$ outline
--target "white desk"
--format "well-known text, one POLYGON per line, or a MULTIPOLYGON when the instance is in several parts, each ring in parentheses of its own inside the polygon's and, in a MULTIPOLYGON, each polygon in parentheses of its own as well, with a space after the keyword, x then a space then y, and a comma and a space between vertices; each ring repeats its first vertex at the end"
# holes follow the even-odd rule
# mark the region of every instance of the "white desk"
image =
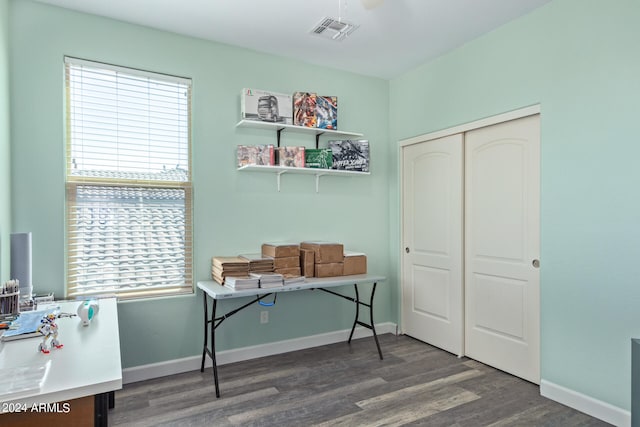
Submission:
MULTIPOLYGON (((58 340, 65 346, 60 349, 52 349, 49 354, 44 354, 37 350, 42 338, 36 337, 0 343, 0 368, 11 368, 37 365, 47 360, 51 361, 48 374, 40 390, 19 393, 1 398, 0 402, 5 408, 10 404, 24 404, 28 407, 37 404, 60 402, 96 395, 96 405, 105 408, 108 393, 122 388, 122 376, 118 322, 116 298, 99 300, 99 312, 87 327, 82 326, 79 317, 61 318, 56 321, 59 326, 58 340)), ((61 312, 75 314, 80 301, 59 302, 61 312)), ((96 423, 106 425, 106 411, 103 420, 96 416, 96 423)), ((0 415, 0 425, 4 418, 12 414, 0 415)))
POLYGON ((355 304, 355 318, 348 341, 350 343, 357 325, 365 327, 372 330, 380 360, 383 357, 375 329, 373 317, 373 302, 377 283, 387 280, 382 276, 363 274, 358 275, 323 278, 307 278, 305 282, 276 288, 239 290, 234 290, 212 281, 202 281, 197 283, 197 287, 203 291, 204 307, 204 341, 201 368, 201 373, 204 369, 205 359, 207 355, 212 359, 216 397, 220 397, 216 357, 215 352, 215 331, 225 319, 250 306, 261 301, 265 296, 286 292, 317 289, 348 300, 355 304), (253 297, 255 298, 239 307, 220 316, 216 316, 217 300, 240 298, 242 297, 253 297), (358 284, 372 284, 372 290, 368 304, 360 300, 358 284), (355 297, 346 296, 329 289, 337 286, 354 285, 355 297), (359 320, 360 306, 368 307, 369 311, 369 324, 359 320), (213 299, 211 314, 209 319, 207 297, 213 299), (209 337, 211 342, 211 350, 208 345, 209 337), (210 327, 210 335, 207 333, 210 327))

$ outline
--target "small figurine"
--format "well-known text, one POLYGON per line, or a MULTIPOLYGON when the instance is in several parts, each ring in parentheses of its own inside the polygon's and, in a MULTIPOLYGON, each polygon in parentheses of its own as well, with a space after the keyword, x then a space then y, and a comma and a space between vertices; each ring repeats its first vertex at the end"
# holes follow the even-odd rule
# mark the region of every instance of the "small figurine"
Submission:
POLYGON ((39 325, 37 330, 43 335, 43 341, 39 345, 38 350, 45 354, 50 354, 47 344, 48 339, 53 336, 51 343, 51 349, 55 348, 59 349, 64 346, 58 340, 58 325, 54 322, 58 318, 75 316, 75 314, 64 313, 56 314, 51 313, 44 316, 41 320, 41 324, 39 325))

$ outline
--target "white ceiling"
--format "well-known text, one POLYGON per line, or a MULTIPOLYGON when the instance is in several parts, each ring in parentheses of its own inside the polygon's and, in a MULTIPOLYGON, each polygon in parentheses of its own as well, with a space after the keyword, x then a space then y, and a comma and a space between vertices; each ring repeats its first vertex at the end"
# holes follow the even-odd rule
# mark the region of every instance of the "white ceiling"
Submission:
POLYGON ((186 35, 243 47, 366 75, 390 79, 418 65, 429 61, 546 3, 551 0, 386 0, 381 6, 367 11, 358 0, 38 0, 40 2, 186 35), (340 18, 361 26, 343 41, 332 41, 310 34, 310 30, 324 17, 340 18))

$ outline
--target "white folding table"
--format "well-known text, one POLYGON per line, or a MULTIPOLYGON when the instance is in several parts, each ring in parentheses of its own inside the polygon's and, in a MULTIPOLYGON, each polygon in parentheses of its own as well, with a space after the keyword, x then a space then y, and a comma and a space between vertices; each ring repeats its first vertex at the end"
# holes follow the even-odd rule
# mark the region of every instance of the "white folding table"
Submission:
POLYGON ((366 274, 358 275, 323 278, 306 278, 304 282, 277 288, 236 290, 221 285, 213 281, 199 281, 196 286, 203 291, 204 311, 204 341, 201 368, 201 372, 204 371, 205 359, 207 355, 212 358, 214 379, 216 392, 216 397, 220 397, 217 366, 215 351, 215 331, 225 319, 252 305, 261 301, 268 296, 286 292, 317 289, 348 300, 355 304, 355 318, 348 341, 350 343, 357 325, 359 325, 372 330, 379 356, 382 361, 383 356, 375 329, 373 315, 373 304, 377 283, 385 281, 386 277, 366 274), (216 316, 217 301, 237 298, 254 297, 250 301, 222 315, 216 316), (371 294, 368 302, 361 301, 357 285, 372 284, 371 294), (329 289, 346 285, 353 285, 355 292, 355 297, 344 295, 329 289), (360 306, 367 307, 369 311, 369 323, 364 322, 359 319, 360 311, 360 306), (212 310, 209 318, 208 298, 212 298, 212 310), (210 338, 211 344, 210 350, 208 343, 210 338))

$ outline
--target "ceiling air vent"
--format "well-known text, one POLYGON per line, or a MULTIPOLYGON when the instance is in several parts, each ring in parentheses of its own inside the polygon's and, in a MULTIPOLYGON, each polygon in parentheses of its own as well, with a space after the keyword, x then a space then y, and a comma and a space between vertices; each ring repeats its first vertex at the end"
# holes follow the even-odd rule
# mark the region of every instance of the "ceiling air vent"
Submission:
POLYGON ((346 21, 328 17, 319 20, 321 21, 313 27, 310 33, 314 34, 326 39, 339 41, 345 38, 358 28, 358 25, 346 21))

